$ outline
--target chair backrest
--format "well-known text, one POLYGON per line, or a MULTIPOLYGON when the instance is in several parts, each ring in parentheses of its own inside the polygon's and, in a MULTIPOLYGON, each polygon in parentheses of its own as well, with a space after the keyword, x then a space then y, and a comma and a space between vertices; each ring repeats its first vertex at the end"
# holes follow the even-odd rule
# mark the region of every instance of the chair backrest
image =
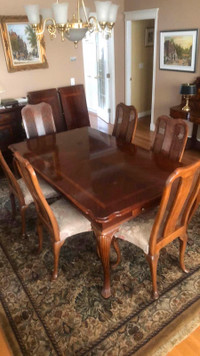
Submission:
POLYGON ((70 86, 58 88, 58 93, 59 93, 63 111, 68 130, 86 126, 90 126, 89 116, 87 106, 85 94, 84 87, 83 85, 73 85, 75 86, 70 86))
POLYGON ((187 140, 188 132, 188 126, 186 122, 182 119, 173 119, 167 116, 163 115, 158 118, 156 122, 156 127, 155 129, 153 142, 151 148, 153 152, 157 153, 161 153, 166 156, 175 161, 181 161, 184 151, 187 140))
POLYGON ((45 198, 41 189, 35 172, 31 164, 18 153, 20 152, 15 152, 14 155, 19 170, 24 180, 24 181, 32 196, 35 204, 37 213, 39 218, 52 234, 53 235, 55 240, 58 241, 60 240, 59 235, 59 230, 57 221, 50 207, 45 198))
POLYGON ((58 92, 56 88, 50 88, 52 89, 47 89, 36 91, 28 92, 28 103, 31 104, 38 104, 42 102, 44 102, 50 104, 52 109, 55 124, 56 128, 56 132, 58 132, 65 131, 67 128, 62 111, 60 100, 58 92))
POLYGON ((42 102, 43 103, 35 104, 36 105, 27 104, 21 111, 22 118, 24 127, 26 133, 26 137, 29 138, 45 135, 56 132, 56 130, 52 111, 51 107, 49 104, 42 102))
POLYGON ((125 141, 129 143, 133 142, 133 139, 135 134, 137 123, 138 118, 138 114, 136 108, 133 106, 128 106, 123 103, 121 103, 117 105, 116 110, 116 115, 115 122, 112 135, 125 141))
POLYGON ((20 201, 21 204, 24 205, 25 205, 24 197, 20 187, 17 181, 17 180, 6 162, 1 151, 0 152, 0 164, 8 181, 9 187, 10 192, 16 195, 20 201))
POLYGON ((200 185, 200 161, 195 163, 185 167, 177 168, 169 177, 166 182, 161 201, 158 213, 155 220, 152 230, 150 240, 150 252, 155 253, 157 243, 163 246, 172 241, 176 237, 183 235, 186 231, 192 209, 199 193, 200 185))

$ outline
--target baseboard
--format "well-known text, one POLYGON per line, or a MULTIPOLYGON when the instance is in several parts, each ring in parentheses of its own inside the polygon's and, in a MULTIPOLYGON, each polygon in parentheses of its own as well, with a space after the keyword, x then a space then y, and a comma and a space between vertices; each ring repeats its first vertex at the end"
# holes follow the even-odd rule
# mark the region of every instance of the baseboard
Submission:
POLYGON ((150 115, 151 115, 151 110, 149 110, 147 111, 138 113, 138 118, 144 117, 150 115))

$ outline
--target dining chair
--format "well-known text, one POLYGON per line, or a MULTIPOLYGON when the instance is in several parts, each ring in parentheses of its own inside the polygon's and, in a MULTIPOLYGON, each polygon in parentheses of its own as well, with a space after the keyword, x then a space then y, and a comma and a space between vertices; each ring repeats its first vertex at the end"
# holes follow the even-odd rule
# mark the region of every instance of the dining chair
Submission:
POLYGON ((155 209, 142 214, 135 218, 122 224, 119 229, 115 234, 115 238, 120 238, 134 244, 135 245, 143 250, 150 267, 153 287, 153 295, 156 300, 158 298, 157 277, 157 267, 160 250, 174 240, 178 238, 180 242, 180 253, 179 258, 181 267, 184 272, 188 272, 184 263, 184 256, 188 239, 187 230, 191 210, 197 198, 200 187, 200 161, 185 167, 178 168, 168 177, 162 196, 161 202, 158 210, 155 209))
POLYGON ((55 125, 51 106, 48 103, 42 102, 34 105, 28 104, 22 108, 21 112, 23 124, 25 131, 27 139, 39 136, 45 135, 56 132, 56 128, 55 125))
POLYGON ((39 238, 39 247, 38 252, 40 252, 42 248, 43 232, 43 227, 45 227, 50 233, 53 245, 54 259, 54 268, 52 276, 52 280, 56 279, 58 275, 58 267, 60 250, 66 239, 71 236, 87 231, 91 231, 91 224, 87 218, 81 213, 67 200, 62 198, 53 203, 49 205, 46 200, 40 186, 36 175, 34 170, 29 161, 25 159, 17 152, 15 152, 14 155, 19 166, 20 170, 28 188, 32 195, 33 199, 35 203, 37 214, 37 230, 39 238))
POLYGON ((90 126, 89 114, 88 111, 85 94, 84 86, 81 84, 77 85, 75 85, 63 87, 58 88, 58 93, 60 98, 62 109, 67 127, 68 130, 75 129, 81 127, 90 126))
MULTIPOLYGON (((22 236, 25 237, 26 235, 26 231, 25 216, 26 210, 31 203, 33 203, 33 199, 32 196, 27 188, 27 187, 22 178, 18 179, 15 176, 12 172, 5 160, 1 151, 0 152, 0 164, 8 181, 9 189, 9 194, 11 203, 12 213, 12 218, 14 219, 16 215, 16 208, 15 199, 16 197, 18 201, 20 206, 20 211, 22 223, 22 236)), ((44 194, 47 199, 54 198, 58 197, 58 193, 48 184, 42 179, 39 179, 40 185, 42 190, 44 194)))
POLYGON ((167 116, 163 115, 158 118, 156 122, 156 126, 154 134, 153 142, 151 148, 152 151, 156 153, 161 153, 166 156, 168 156, 171 160, 176 161, 181 161, 185 148, 187 140, 188 132, 188 126, 184 119, 173 119, 167 116))
POLYGON ((123 103, 121 103, 117 105, 116 109, 116 113, 115 122, 112 135, 125 141, 129 143, 133 142, 134 137, 135 135, 138 117, 137 109, 133 106, 128 106, 123 103))

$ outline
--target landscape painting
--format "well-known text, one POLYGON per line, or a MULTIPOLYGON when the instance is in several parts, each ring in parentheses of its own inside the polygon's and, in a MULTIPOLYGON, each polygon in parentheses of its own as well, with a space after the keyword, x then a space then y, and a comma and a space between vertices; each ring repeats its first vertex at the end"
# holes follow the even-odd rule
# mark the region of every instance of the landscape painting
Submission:
POLYGON ((14 71, 30 69, 44 68, 48 66, 45 54, 43 39, 42 40, 38 39, 34 31, 31 26, 28 22, 26 17, 14 17, 10 16, 6 17, 1 17, 1 30, 4 47, 7 66, 9 72, 14 72, 14 71))
POLYGON ((195 72, 196 61, 197 43, 197 38, 198 30, 196 29, 194 30, 190 30, 168 31, 164 31, 160 33, 160 69, 180 71, 184 71, 195 72))

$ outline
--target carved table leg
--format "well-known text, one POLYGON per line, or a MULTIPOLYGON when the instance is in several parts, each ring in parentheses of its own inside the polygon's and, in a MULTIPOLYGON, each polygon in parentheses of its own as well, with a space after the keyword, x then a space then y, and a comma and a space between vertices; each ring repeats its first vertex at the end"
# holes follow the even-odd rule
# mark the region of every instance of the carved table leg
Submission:
POLYGON ((113 233, 103 234, 99 231, 96 230, 95 232, 97 239, 98 246, 98 250, 100 254, 101 260, 103 266, 104 276, 104 283, 101 294, 104 298, 108 298, 111 296, 110 281, 110 247, 112 239, 113 233))

